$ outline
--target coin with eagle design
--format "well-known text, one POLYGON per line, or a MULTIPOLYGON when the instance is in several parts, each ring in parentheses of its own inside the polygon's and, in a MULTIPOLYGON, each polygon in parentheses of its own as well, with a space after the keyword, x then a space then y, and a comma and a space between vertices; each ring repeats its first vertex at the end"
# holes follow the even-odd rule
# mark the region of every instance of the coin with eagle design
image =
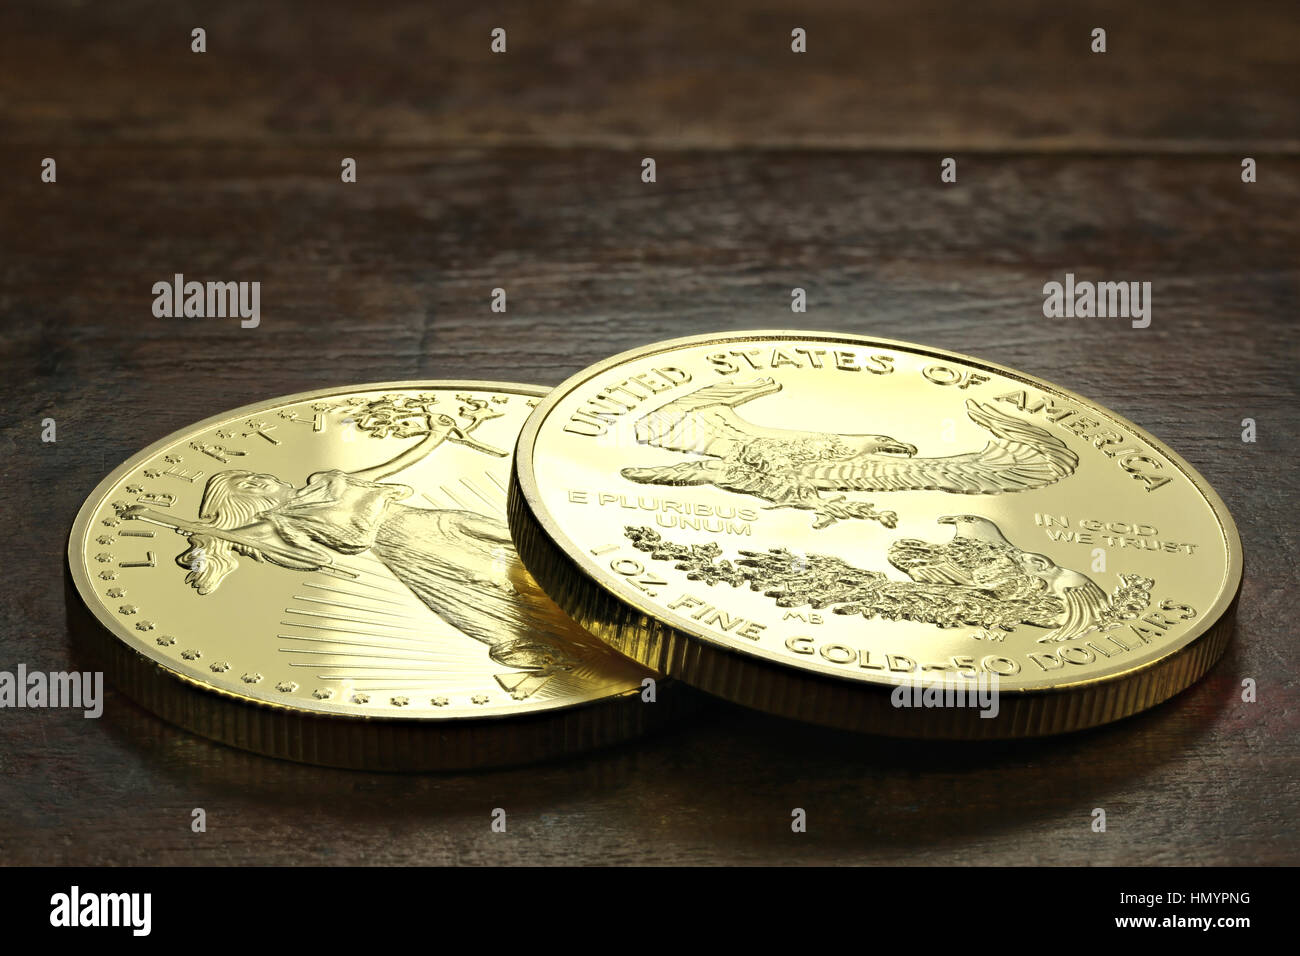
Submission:
POLYGON ((1242 573, 1241 540, 1222 500, 1187 462, 1145 431, 1086 398, 1020 372, 952 352, 861 336, 791 331, 699 336, 652 345, 613 357, 570 378, 539 403, 520 434, 510 486, 510 523, 518 550, 534 576, 579 623, 630 659, 740 704, 836 727, 901 735, 964 738, 1031 736, 1080 729, 1124 717, 1170 698, 1204 674, 1227 647, 1242 573))

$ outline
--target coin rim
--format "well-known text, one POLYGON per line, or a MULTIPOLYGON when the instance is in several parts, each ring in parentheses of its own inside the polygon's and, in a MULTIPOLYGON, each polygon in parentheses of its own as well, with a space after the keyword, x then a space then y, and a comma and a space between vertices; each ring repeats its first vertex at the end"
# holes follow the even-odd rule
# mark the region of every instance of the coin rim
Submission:
POLYGON ((95 485, 80 507, 69 531, 67 553, 69 623, 107 670, 112 683, 149 710, 193 732, 254 752, 305 762, 358 769, 399 770, 453 769, 514 764, 590 749, 632 737, 678 715, 685 707, 683 690, 662 678, 656 692, 667 703, 646 709, 641 686, 579 702, 558 698, 523 710, 471 715, 393 712, 344 714, 242 695, 180 671, 140 649, 98 598, 82 559, 89 527, 110 490, 132 471, 184 437, 265 410, 314 399, 366 391, 427 389, 507 392, 542 399, 548 392, 547 387, 496 381, 431 379, 375 382, 323 388, 288 394, 233 408, 173 431, 126 459, 95 485), (439 759, 461 753, 470 739, 485 750, 482 759, 439 759), (375 748, 374 754, 355 754, 358 739, 375 748), (74 591, 84 614, 76 614, 71 601, 74 591))
MULTIPOLYGON (((1205 479, 1179 455, 1150 433, 1091 399, 1024 372, 958 352, 873 336, 809 330, 749 330, 680 337, 628 350, 594 364, 562 381, 532 411, 520 432, 512 461, 509 512, 512 535, 524 563, 556 602, 588 630, 633 660, 727 699, 750 706, 759 698, 773 703, 760 709, 796 717, 809 708, 791 699, 794 687, 780 693, 781 684, 804 685, 803 691, 834 693, 836 685, 852 686, 870 695, 907 683, 906 678, 859 678, 813 670, 724 643, 700 627, 674 622, 632 589, 594 573, 579 545, 566 535, 543 503, 535 472, 536 442, 544 422, 559 402, 581 385, 619 365, 687 347, 743 341, 814 341, 895 349, 922 357, 954 360, 1026 384, 1093 410, 1140 437, 1185 475, 1209 505, 1218 524, 1227 556, 1217 598, 1177 649, 1104 677, 1086 677, 1044 687, 998 688, 1001 698, 1032 697, 1067 699, 1100 688, 1134 688, 1161 668, 1160 689, 1137 694, 1126 704, 1104 708, 1110 716, 1063 729, 1081 729, 1144 710, 1190 686, 1224 653, 1231 633, 1244 565, 1240 536, 1226 505, 1205 479), (708 658, 689 664, 674 642, 685 639, 708 658), (632 610, 630 617, 607 604, 608 597, 632 610), (1179 667, 1175 662, 1202 659, 1203 666, 1179 667)), ((963 723, 930 717, 911 721, 885 720, 893 732, 907 732, 909 724, 955 725, 963 723)), ((853 729, 877 729, 883 715, 872 715, 869 726, 853 729)), ((975 736, 1000 736, 982 729, 975 736)))

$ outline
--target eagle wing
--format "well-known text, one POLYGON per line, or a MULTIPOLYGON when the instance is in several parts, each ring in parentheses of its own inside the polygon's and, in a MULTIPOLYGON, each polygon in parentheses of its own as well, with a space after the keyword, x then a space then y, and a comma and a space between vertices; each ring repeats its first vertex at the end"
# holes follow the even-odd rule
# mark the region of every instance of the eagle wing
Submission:
POLYGON ((1084 575, 1075 573, 1076 581, 1062 588, 1060 593, 1065 605, 1065 614, 1054 631, 1039 642, 1062 642, 1083 636, 1092 629, 1092 625, 1102 617, 1109 608, 1109 601, 1104 591, 1084 575))
POLYGON ((867 453, 832 461, 813 462, 800 468, 801 474, 823 490, 862 491, 933 490, 964 494, 989 494, 1020 491, 1045 486, 1071 474, 1079 463, 1076 455, 1045 429, 1005 414, 991 406, 967 400, 968 417, 996 436, 977 452, 937 458, 906 458, 867 453))
POLYGON ((962 586, 974 588, 978 586, 970 570, 952 561, 950 555, 942 554, 929 561, 913 563, 903 570, 915 581, 921 583, 962 586))
POLYGON ((757 426, 736 415, 735 406, 759 397, 779 391, 782 386, 770 377, 745 384, 720 383, 702 388, 649 412, 636 422, 637 442, 680 452, 696 452, 718 458, 726 458, 751 441, 762 438, 791 440, 801 433, 757 426))
POLYGON ((901 539, 893 543, 888 551, 887 558, 892 565, 919 583, 974 587, 976 583, 971 568, 967 563, 954 559, 953 549, 947 545, 937 545, 913 539, 901 539))

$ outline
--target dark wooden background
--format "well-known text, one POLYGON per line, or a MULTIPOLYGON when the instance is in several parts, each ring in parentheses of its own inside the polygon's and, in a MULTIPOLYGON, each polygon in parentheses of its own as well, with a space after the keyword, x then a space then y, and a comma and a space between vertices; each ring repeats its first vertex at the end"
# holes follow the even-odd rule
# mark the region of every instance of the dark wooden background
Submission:
POLYGON ((1230 506, 1245 542, 1247 569, 1235 642, 1212 675, 1165 706, 1108 728, 1040 742, 932 746, 831 733, 719 705, 683 728, 613 750, 542 766, 477 774, 390 776, 320 769, 251 756, 173 729, 114 692, 98 722, 64 711, 0 711, 0 863, 1294 863, 1300 860, 1300 696, 1296 676, 1297 311, 1300 298, 1300 14, 1293 3, 971 3, 912 0, 802 4, 663 2, 342 5, 8 2, 0 7, 0 399, 4 596, 0 613, 0 668, 65 669, 76 664, 64 618, 65 537, 80 502, 107 470, 161 435, 231 406, 310 388, 387 379, 470 377, 552 384, 604 355, 673 335, 750 327, 816 327, 914 340, 1010 364, 1096 398, 1165 439, 1206 475, 1230 506), (1041 286, 1065 274, 1153 282, 1153 324, 1043 318, 1041 286), (153 318, 151 284, 178 271, 190 278, 261 281, 263 324, 153 318), (808 315, 790 315, 791 287, 808 289, 808 315), (959 183, 939 184, 943 156, 958 158, 959 183), (488 52, 492 27, 508 29, 508 54, 488 52), (1089 53, 1089 31, 1107 28, 1109 53, 1089 53), (358 159, 359 182, 339 182, 341 157, 358 159), (494 286, 508 288, 509 313, 488 311, 494 286), (789 52, 792 27, 808 29, 808 54, 789 52), (641 157, 658 160, 658 184, 640 182, 641 157), (489 832, 491 808, 507 808, 508 833, 489 832), (38 181, 44 156, 58 160, 58 184, 38 181), (1259 161, 1259 183, 1240 182, 1242 157, 1259 161), (189 52, 192 27, 207 29, 207 54, 189 52), (808 833, 790 832, 791 808, 807 809, 808 833), (208 811, 208 833, 189 831, 193 807, 208 811), (1242 418, 1258 420, 1258 443, 1240 441, 1242 418), (1244 677, 1258 681, 1258 703, 1238 700, 1244 677), (57 444, 38 440, 45 416, 57 419, 57 444), (1090 831, 1092 808, 1107 809, 1108 833, 1090 831))

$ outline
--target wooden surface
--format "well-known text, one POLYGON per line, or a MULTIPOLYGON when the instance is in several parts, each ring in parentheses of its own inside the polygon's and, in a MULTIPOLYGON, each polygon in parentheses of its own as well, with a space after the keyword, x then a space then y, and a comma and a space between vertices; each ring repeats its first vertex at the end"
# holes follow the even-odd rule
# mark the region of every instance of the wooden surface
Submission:
POLYGON ((81 664, 64 624, 63 552, 73 515, 94 484, 123 458, 170 431, 235 405, 325 385, 408 378, 470 377, 552 384, 609 353, 678 334, 752 327, 815 327, 913 340, 1018 367, 1095 398, 1166 440, 1209 479, 1230 506, 1245 542, 1247 566, 1235 643, 1207 679, 1164 706, 1111 727, 1042 742, 924 746, 827 732, 718 705, 686 727, 606 752, 532 768, 468 775, 388 776, 318 769, 248 755, 173 729, 112 691, 98 722, 67 711, 0 711, 0 863, 1300 863, 1300 690, 1295 679, 1297 316, 1300 306, 1299 20, 1292 4, 1150 5, 1095 3, 1050 18, 1041 5, 931 3, 780 5, 509 4, 460 13, 412 3, 366 20, 341 3, 272 13, 251 2, 200 15, 179 4, 6 4, 0 12, 0 410, 6 593, 0 609, 0 669, 63 670, 81 664), (1119 320, 1045 320, 1041 287, 1065 274, 1153 282, 1153 325, 1140 331, 1119 320), (154 319, 150 286, 178 271, 188 278, 261 281, 262 326, 244 331, 234 319, 154 319), (1090 27, 1108 28, 1109 54, 1087 53, 1090 27), (958 157, 959 183, 939 184, 939 158, 958 157), (488 54, 488 30, 508 28, 507 55, 488 54), (809 29, 809 54, 789 53, 790 28, 809 29), (207 27, 209 54, 189 53, 189 29, 207 27), (790 315, 791 287, 808 289, 808 315, 790 315), (358 159, 359 182, 339 183, 341 157, 358 159), (58 159, 58 184, 39 183, 42 157, 58 159), (495 286, 508 289, 509 313, 488 311, 495 286), (1242 184, 1239 163, 1257 158, 1259 183, 1242 184), (508 810, 508 833, 489 831, 492 808, 508 810), (639 181, 645 155, 657 158, 658 183, 639 181), (58 443, 40 442, 42 418, 57 419, 58 443), (807 809, 809 832, 790 832, 793 807, 807 809), (190 832, 192 808, 207 810, 208 833, 190 832), (1108 833, 1090 831, 1092 808, 1107 809, 1108 833), (1244 417, 1258 421, 1258 443, 1239 440, 1244 417), (1258 681, 1258 703, 1238 699, 1245 677, 1258 681))

